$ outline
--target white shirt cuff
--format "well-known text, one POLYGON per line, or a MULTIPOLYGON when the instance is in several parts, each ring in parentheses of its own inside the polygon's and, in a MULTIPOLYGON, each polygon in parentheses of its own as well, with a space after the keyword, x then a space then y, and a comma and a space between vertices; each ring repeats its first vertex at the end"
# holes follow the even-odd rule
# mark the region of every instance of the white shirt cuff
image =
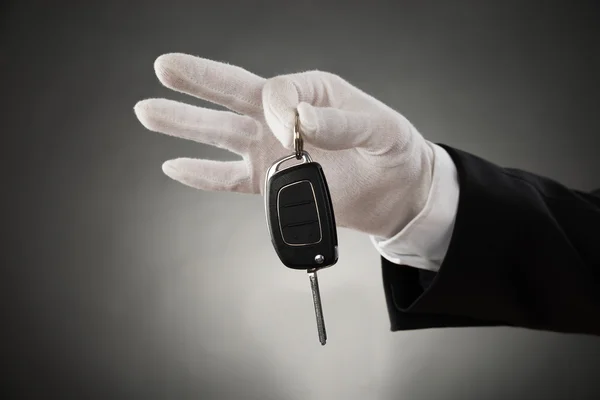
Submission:
POLYGON ((456 168, 451 158, 443 148, 431 142, 434 152, 434 160, 432 184, 428 198, 424 208, 404 229, 394 236, 388 239, 370 236, 372 242, 381 256, 393 263, 437 272, 438 271, 447 252, 452 234, 457 211, 460 191, 456 168))

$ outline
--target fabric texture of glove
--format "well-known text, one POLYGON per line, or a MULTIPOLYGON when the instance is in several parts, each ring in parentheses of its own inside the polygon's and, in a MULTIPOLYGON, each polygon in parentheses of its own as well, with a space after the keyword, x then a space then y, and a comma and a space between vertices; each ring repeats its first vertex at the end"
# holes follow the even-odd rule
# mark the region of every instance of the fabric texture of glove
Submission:
POLYGON ((171 89, 226 107, 231 111, 214 110, 165 99, 146 99, 135 105, 135 113, 143 125, 149 130, 223 148, 240 155, 242 160, 225 162, 212 160, 181 158, 164 162, 163 169, 168 176, 191 187, 212 191, 226 191, 259 194, 263 191, 266 170, 279 158, 293 153, 293 127, 297 110, 305 149, 322 166, 327 178, 338 225, 382 238, 391 238, 407 226, 424 208, 431 188, 435 158, 434 144, 427 141, 405 117, 338 76, 327 72, 311 71, 265 79, 236 66, 183 54, 165 54, 155 61, 155 71, 161 83, 171 89))
POLYGON ((401 231, 391 238, 381 238, 371 235, 371 241, 381 256, 392 263, 398 265, 403 265, 438 272, 447 253, 454 230, 459 201, 460 190, 457 171, 453 161, 445 149, 438 145, 434 145, 435 159, 432 184, 427 202, 419 214, 404 227, 401 231))

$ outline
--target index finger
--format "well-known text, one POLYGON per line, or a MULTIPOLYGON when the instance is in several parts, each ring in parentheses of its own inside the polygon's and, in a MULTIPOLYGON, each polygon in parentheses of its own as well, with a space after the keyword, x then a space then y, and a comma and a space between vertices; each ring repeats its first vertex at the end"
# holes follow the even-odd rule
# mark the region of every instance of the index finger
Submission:
POLYGON ((240 67, 216 61, 180 53, 170 53, 159 56, 154 65, 156 74, 161 83, 170 89, 221 105, 233 111, 250 116, 262 116, 262 105, 261 92, 265 79, 240 67))

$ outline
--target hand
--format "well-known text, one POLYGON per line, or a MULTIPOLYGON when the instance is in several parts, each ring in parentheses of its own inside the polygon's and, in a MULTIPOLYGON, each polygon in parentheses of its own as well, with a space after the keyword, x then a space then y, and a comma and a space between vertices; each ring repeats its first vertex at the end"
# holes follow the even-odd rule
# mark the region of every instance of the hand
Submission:
POLYGON ((150 130, 223 148, 240 155, 242 160, 229 162, 183 158, 168 161, 163 164, 163 171, 173 179, 195 188, 212 191, 226 191, 259 194, 263 191, 265 173, 275 160, 293 153, 293 128, 297 109, 305 150, 323 167, 329 186, 338 225, 384 238, 394 236, 421 211, 425 204, 431 185, 434 154, 431 144, 423 138, 405 117, 332 73, 313 71, 265 79, 236 66, 182 54, 165 54, 155 61, 155 71, 162 84, 171 89, 227 107, 230 111, 218 111, 164 99, 141 100, 135 107, 135 113, 143 125, 150 130))

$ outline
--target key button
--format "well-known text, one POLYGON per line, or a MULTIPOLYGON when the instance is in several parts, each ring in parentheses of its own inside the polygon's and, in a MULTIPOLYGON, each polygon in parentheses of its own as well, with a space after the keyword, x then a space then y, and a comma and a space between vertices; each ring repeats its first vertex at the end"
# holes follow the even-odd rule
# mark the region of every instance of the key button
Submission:
POLYGON ((310 181, 300 181, 288 185, 282 188, 278 194, 278 205, 279 221, 283 239, 288 245, 308 245, 320 242, 322 233, 312 185, 310 181))
POLYGON ((312 185, 310 181, 307 180, 303 181, 295 182, 284 187, 280 190, 279 197, 280 202, 283 206, 307 202, 314 202, 314 194, 312 185))
POLYGON ((283 227, 282 232, 284 241, 291 245, 307 245, 319 242, 321 238, 320 226, 318 221, 310 221, 310 222, 295 224, 291 224, 283 227))

